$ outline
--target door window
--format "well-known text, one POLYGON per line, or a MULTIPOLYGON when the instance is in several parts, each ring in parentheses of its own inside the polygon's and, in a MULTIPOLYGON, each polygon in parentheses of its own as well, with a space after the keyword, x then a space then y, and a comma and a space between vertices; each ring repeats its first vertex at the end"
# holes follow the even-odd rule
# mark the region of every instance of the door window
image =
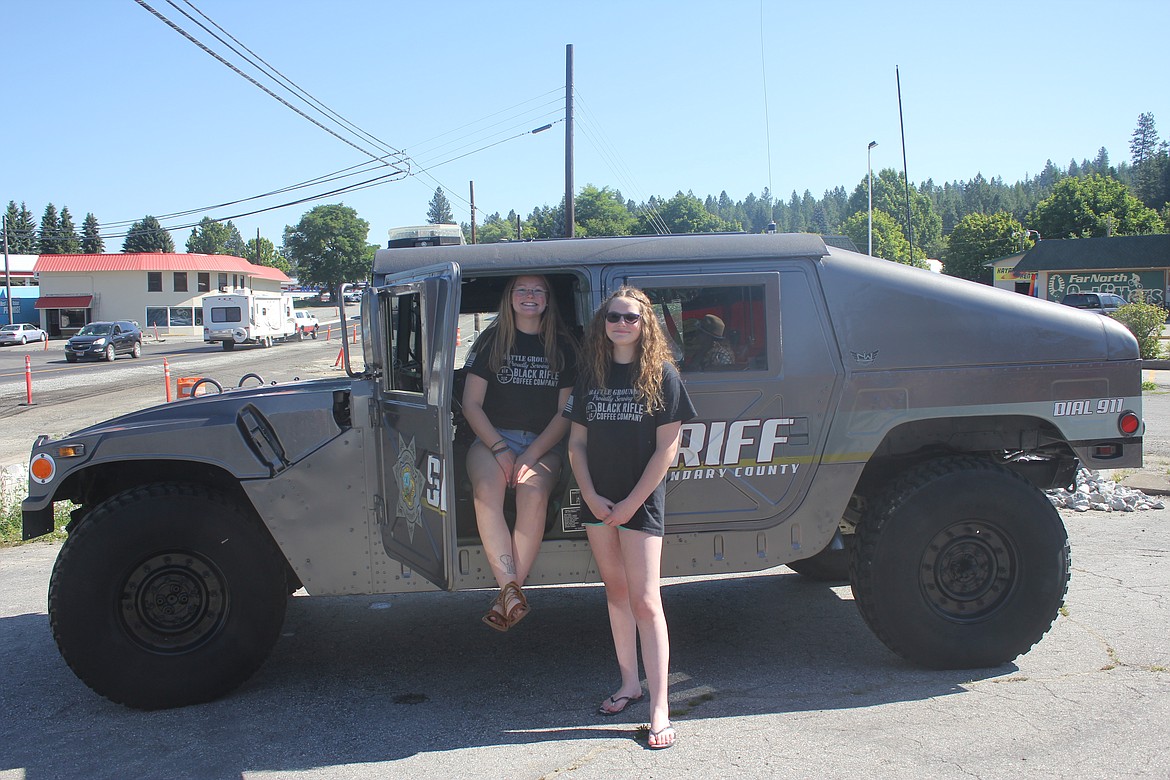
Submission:
POLYGON ((422 394, 424 390, 423 368, 426 364, 421 314, 421 296, 417 293, 409 293, 391 298, 386 326, 390 336, 386 342, 389 347, 389 367, 384 373, 384 382, 387 390, 401 391, 422 394))

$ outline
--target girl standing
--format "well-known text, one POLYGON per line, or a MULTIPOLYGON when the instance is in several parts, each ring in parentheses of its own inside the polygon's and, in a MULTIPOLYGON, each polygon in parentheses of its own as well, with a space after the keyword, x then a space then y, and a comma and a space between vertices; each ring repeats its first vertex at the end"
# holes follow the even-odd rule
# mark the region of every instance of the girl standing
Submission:
POLYGON ((664 524, 665 478, 677 455, 681 425, 696 413, 682 384, 668 344, 645 293, 633 287, 621 287, 600 307, 589 326, 579 368, 581 376, 564 413, 572 421, 568 456, 582 496, 582 518, 605 588, 612 633, 622 681, 620 688, 600 705, 599 714, 616 715, 643 697, 638 670, 637 642, 640 635, 651 706, 648 746, 655 749, 672 747, 676 736, 669 719, 668 686, 669 638, 661 599, 660 578, 664 524))
POLYGON ((533 565, 543 537, 549 496, 559 477, 563 459, 563 439, 570 424, 557 413, 567 400, 576 377, 574 344, 561 323, 547 278, 528 274, 511 279, 505 287, 496 321, 478 339, 467 359, 468 370, 463 397, 463 415, 477 436, 467 455, 467 467, 473 487, 477 524, 484 550, 500 591, 482 620, 495 630, 506 631, 526 616, 530 608, 521 589, 533 565), (509 532, 502 509, 507 489, 515 488, 516 519, 513 533, 509 532))

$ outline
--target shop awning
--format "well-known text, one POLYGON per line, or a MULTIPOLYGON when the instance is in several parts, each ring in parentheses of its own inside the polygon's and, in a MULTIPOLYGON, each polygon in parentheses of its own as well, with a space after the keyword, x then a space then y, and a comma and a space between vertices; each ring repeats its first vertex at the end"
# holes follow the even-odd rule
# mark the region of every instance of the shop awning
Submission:
POLYGON ((35 304, 35 309, 69 309, 88 308, 92 305, 93 295, 83 295, 81 296, 46 296, 38 298, 35 304))

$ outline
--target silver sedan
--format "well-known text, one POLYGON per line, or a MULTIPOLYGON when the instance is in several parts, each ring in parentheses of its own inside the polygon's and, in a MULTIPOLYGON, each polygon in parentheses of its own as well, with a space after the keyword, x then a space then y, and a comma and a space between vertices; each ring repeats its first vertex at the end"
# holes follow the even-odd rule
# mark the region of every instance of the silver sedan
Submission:
POLYGON ((26 344, 31 341, 36 342, 47 341, 48 335, 45 331, 33 325, 25 323, 16 323, 0 327, 0 344, 26 344))

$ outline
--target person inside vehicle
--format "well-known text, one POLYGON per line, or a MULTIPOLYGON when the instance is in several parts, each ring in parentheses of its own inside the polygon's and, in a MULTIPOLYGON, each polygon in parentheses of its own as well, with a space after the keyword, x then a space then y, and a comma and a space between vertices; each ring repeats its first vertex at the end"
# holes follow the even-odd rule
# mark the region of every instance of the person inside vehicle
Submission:
POLYGON ((671 748, 676 738, 669 717, 668 688, 669 640, 660 587, 665 507, 665 478, 677 454, 682 424, 696 414, 674 362, 668 342, 646 294, 637 288, 621 287, 599 309, 588 328, 579 367, 580 378, 564 413, 572 422, 569 440, 569 458, 582 498, 581 515, 606 594, 611 630, 621 675, 621 687, 599 705, 599 715, 615 716, 643 698, 638 668, 639 638, 650 696, 649 748, 671 748))
POLYGON ((576 345, 560 318, 551 286, 544 276, 527 275, 512 278, 505 287, 496 321, 479 336, 467 358, 467 373, 462 402, 464 416, 476 436, 465 461, 471 481, 478 529, 485 552, 500 590, 482 621, 495 630, 506 631, 528 615, 529 607, 522 589, 537 556, 545 528, 548 500, 562 470, 565 437, 570 423, 560 415, 576 379, 576 345), (514 489, 516 513, 514 530, 510 532, 503 513, 507 490, 514 489))
POLYGON ((723 320, 714 314, 707 314, 697 322, 695 331, 697 344, 692 370, 717 370, 732 367, 736 361, 734 350, 725 335, 725 325, 723 320))

